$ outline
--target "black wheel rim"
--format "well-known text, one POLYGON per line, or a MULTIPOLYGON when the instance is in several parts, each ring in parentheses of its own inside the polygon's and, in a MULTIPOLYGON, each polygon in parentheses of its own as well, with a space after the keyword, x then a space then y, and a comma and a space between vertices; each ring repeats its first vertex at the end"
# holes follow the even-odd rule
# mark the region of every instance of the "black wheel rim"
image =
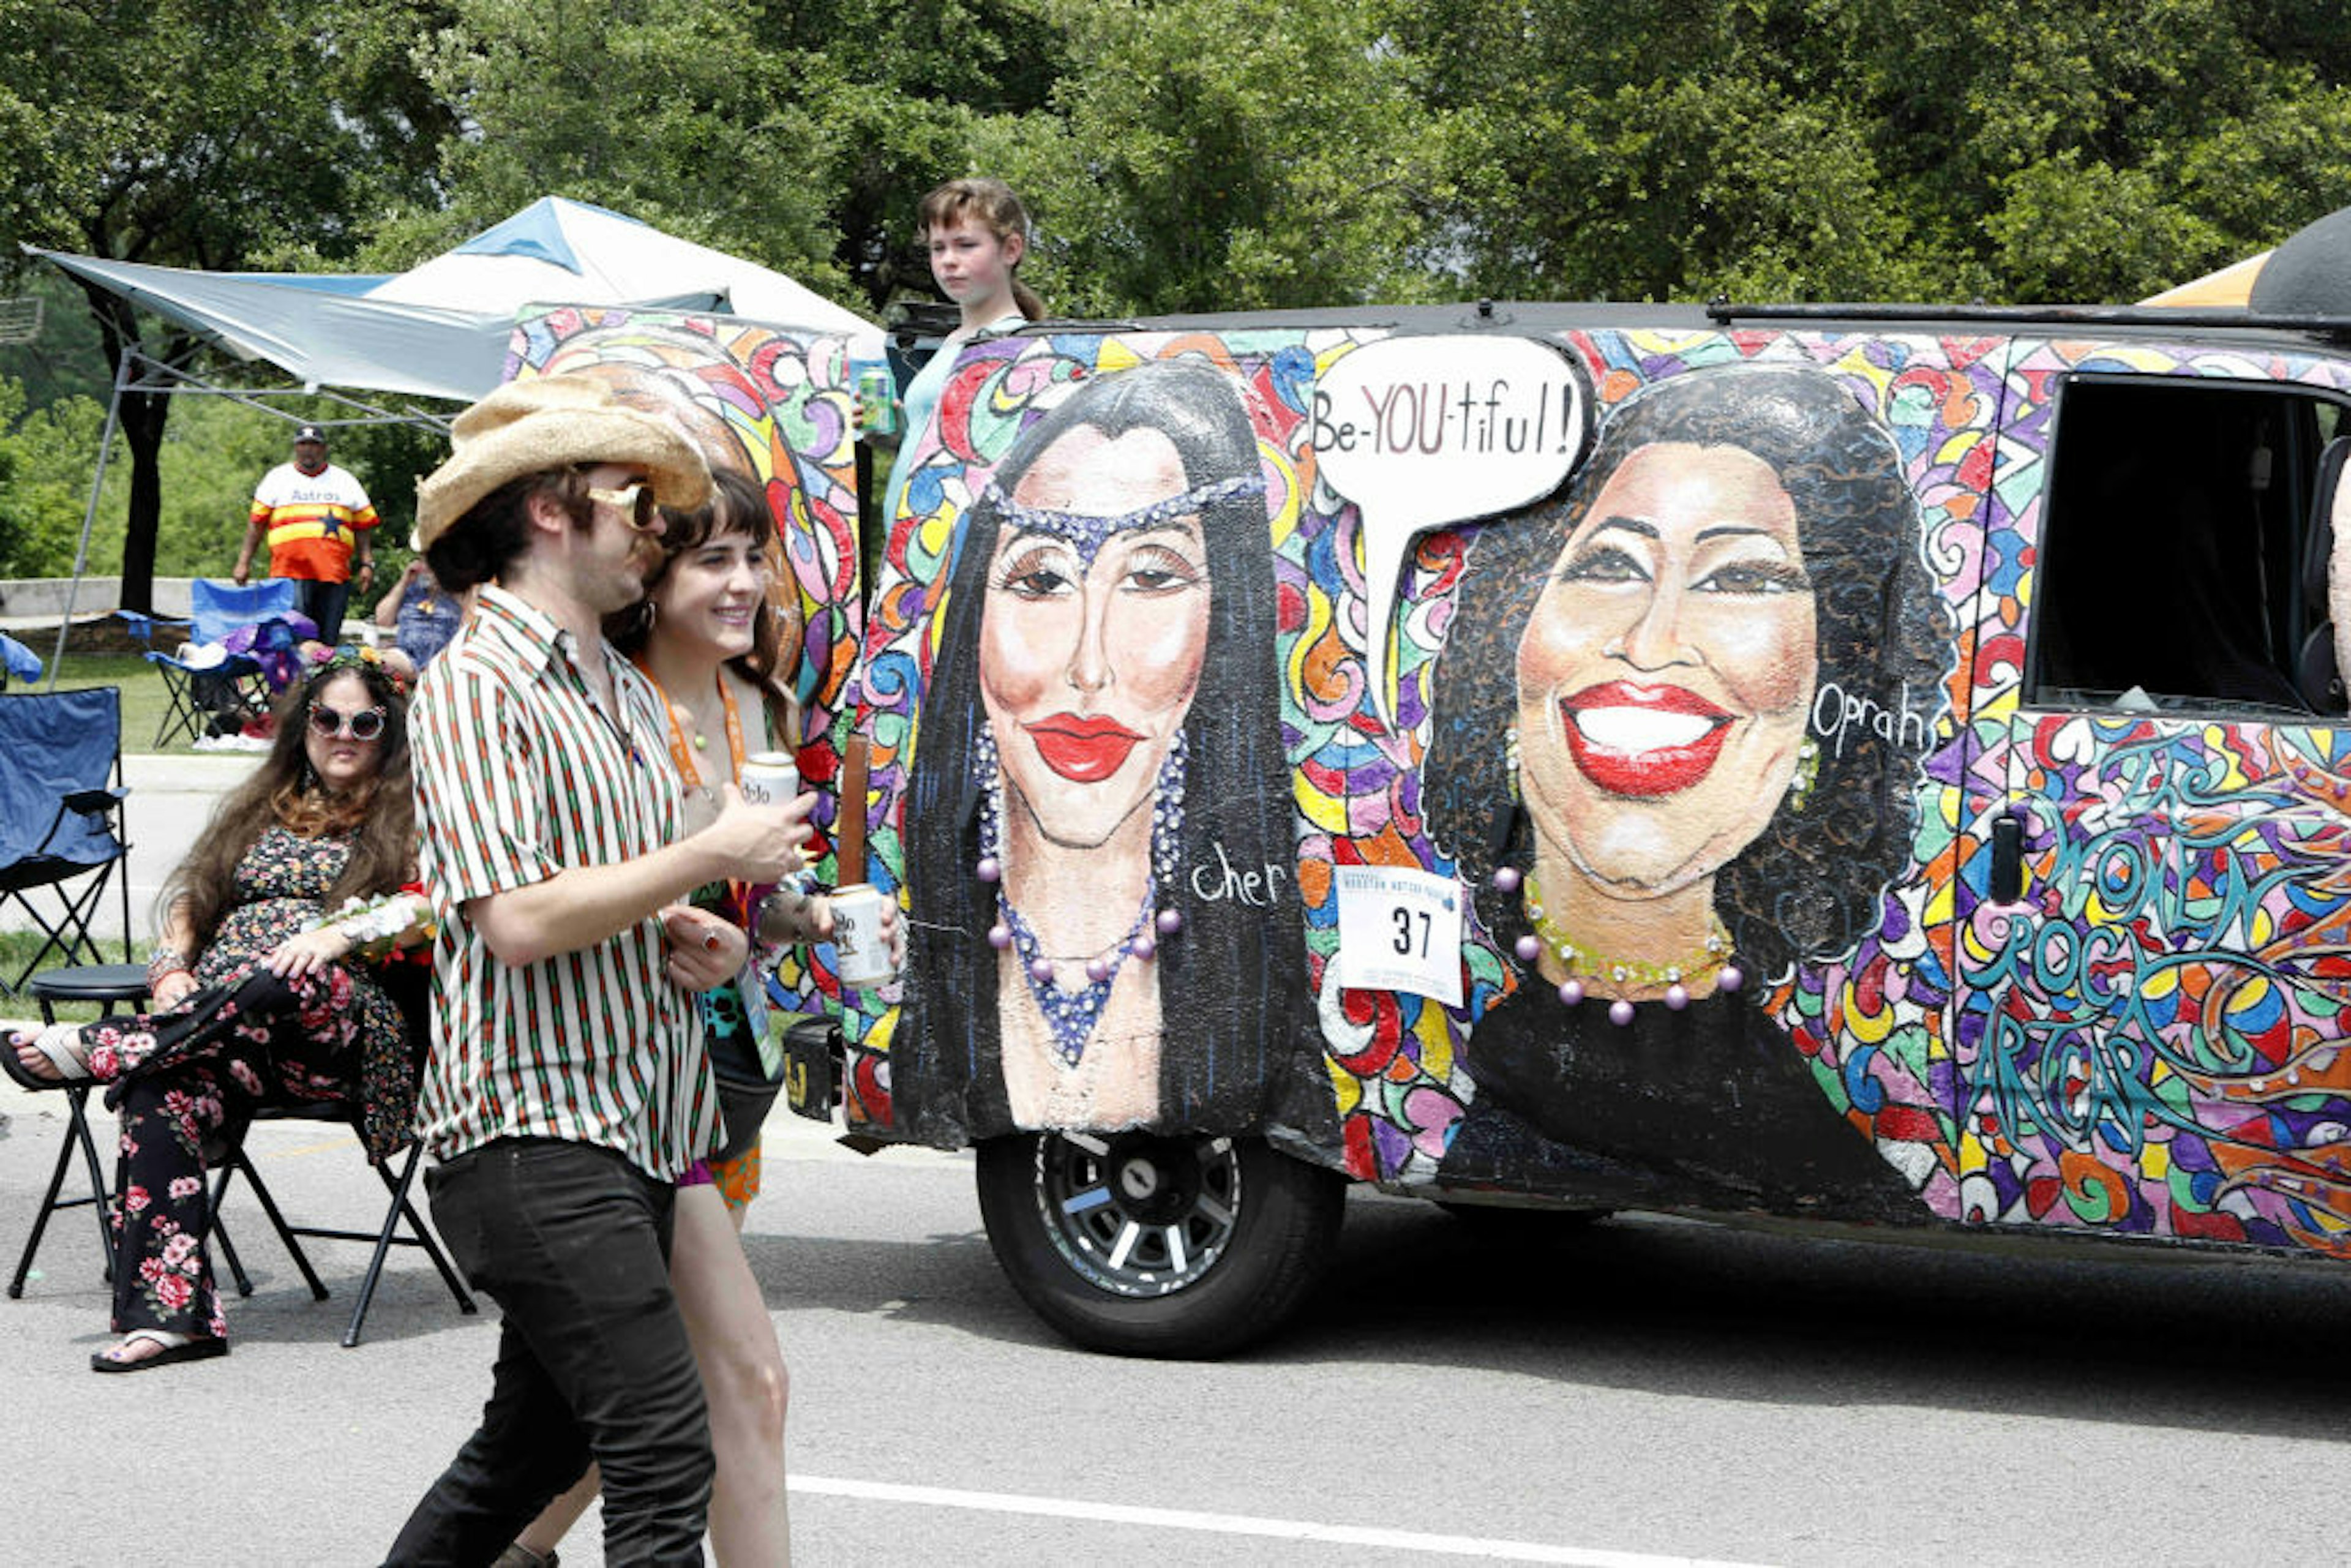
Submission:
POLYGON ((1062 1260, 1075 1274, 1103 1291, 1132 1297, 1164 1296, 1195 1284, 1215 1266, 1233 1235, 1243 1200, 1240 1164, 1230 1137, 1171 1138, 1144 1134, 1047 1134, 1039 1140, 1034 1190, 1043 1228, 1062 1260))

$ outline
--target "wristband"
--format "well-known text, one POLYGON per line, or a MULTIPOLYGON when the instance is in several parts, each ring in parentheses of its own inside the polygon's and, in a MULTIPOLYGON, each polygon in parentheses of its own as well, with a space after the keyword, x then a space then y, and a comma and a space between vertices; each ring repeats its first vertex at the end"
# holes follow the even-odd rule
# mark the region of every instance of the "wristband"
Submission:
POLYGON ((159 946, 146 965, 146 978, 149 994, 152 995, 159 988, 162 980, 170 974, 191 972, 186 955, 167 946, 159 946))

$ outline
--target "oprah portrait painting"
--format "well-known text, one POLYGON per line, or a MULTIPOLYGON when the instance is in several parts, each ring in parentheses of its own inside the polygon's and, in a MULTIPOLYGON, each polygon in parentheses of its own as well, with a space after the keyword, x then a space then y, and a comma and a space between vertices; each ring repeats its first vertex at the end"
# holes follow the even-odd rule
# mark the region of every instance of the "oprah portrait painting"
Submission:
POLYGON ((1695 371, 1646 388, 1615 408, 1562 501, 1486 529, 1473 547, 1439 665, 1425 777, 1431 835, 1458 863, 1487 930, 1518 969, 1518 987, 1476 1024, 1463 1059, 1475 1092, 1439 1171, 1440 1183, 1526 1186, 1601 1205, 1917 1217, 1905 1183, 1834 1108, 1760 998, 1798 959, 1841 954, 1871 929, 1886 888, 1908 866, 1920 758, 1947 654, 1943 622, 1921 554, 1919 514, 1889 433, 1833 377, 1806 366, 1740 366, 1695 371), (1812 723, 1822 693, 1863 695, 1898 715, 1880 734, 1812 723))
POLYGON ((1179 359, 1090 377, 1025 430, 967 515, 936 633, 938 652, 921 710, 905 821, 911 928, 906 1009, 892 1051, 893 1111, 917 1134, 943 1144, 1022 1129, 1250 1129, 1309 1095, 1284 1086, 1291 1059, 1312 1061, 1293 831, 1278 705, 1270 533, 1259 448, 1238 381, 1203 361, 1179 359), (1193 870, 1227 862, 1261 869, 1274 895, 1259 904, 1202 895, 1193 870))

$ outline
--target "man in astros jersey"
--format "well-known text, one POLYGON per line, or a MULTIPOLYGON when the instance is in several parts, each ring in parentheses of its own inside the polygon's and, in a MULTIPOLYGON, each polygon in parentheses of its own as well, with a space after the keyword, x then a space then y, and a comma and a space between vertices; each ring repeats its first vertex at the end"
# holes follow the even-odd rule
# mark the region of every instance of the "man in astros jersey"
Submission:
POLYGON ((363 590, 372 582, 371 532, 379 519, 363 487, 349 471, 329 464, 326 434, 318 424, 304 424, 296 432, 292 461, 272 467, 256 487, 243 543, 232 575, 239 585, 248 582, 256 549, 267 540, 269 575, 298 582, 298 610, 317 624, 319 640, 331 646, 337 644, 354 576, 363 590))

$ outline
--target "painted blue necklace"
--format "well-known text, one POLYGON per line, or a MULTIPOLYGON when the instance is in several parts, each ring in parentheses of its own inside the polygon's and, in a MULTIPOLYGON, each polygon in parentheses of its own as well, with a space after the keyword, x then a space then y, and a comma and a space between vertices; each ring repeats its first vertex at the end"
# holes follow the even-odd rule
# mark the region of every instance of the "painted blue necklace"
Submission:
POLYGON ((1047 1025, 1056 1056, 1070 1069, 1079 1065, 1124 964, 1130 957, 1153 958, 1160 935, 1172 935, 1183 925, 1179 913, 1156 908, 1163 878, 1174 883, 1188 749, 1180 732, 1163 767, 1153 807, 1152 865, 1136 917, 1120 940, 1085 960, 1086 984, 1073 990, 1060 984, 1054 960, 1045 955, 1033 927, 1011 904, 1002 880, 1003 779, 992 729, 983 722, 975 738, 974 768, 980 789, 978 879, 995 884, 999 923, 988 935, 991 946, 1013 948, 1023 980, 1047 1025))
POLYGON ((998 902, 1000 913, 1009 929, 1022 976, 1050 1030, 1055 1052, 1068 1067, 1077 1067, 1105 1008, 1119 974, 1154 912, 1156 889, 1155 881, 1148 883, 1137 916, 1124 935, 1106 956, 1089 961, 1087 983, 1074 990, 1062 988, 1050 960, 1043 957, 1039 940, 1031 926, 999 892, 998 902))

